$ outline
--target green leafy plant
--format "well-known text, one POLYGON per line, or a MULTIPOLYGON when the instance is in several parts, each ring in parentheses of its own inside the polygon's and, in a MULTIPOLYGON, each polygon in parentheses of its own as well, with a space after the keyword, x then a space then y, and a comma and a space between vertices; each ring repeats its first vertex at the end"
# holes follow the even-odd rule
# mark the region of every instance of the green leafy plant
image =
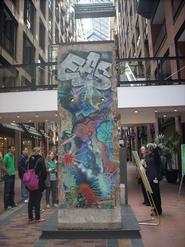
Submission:
POLYGON ((180 141, 180 135, 176 132, 174 132, 171 136, 167 137, 163 135, 158 135, 155 140, 156 143, 161 151, 161 155, 165 156, 167 159, 167 169, 170 170, 174 169, 178 169, 178 152, 180 141))

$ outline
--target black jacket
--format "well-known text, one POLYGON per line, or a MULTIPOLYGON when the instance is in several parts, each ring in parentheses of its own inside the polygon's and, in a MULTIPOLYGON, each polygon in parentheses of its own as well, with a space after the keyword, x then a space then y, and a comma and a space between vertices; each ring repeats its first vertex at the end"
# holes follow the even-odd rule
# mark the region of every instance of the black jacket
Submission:
POLYGON ((146 175, 150 183, 151 182, 156 178, 160 181, 161 179, 160 169, 161 165, 161 161, 159 153, 157 149, 154 149, 152 153, 148 154, 145 158, 146 164, 147 164, 146 171, 146 175))
POLYGON ((46 167, 44 159, 43 160, 42 156, 38 155, 31 155, 28 162, 28 168, 31 169, 35 169, 35 173, 39 176, 39 189, 42 191, 44 191, 46 188, 45 182, 47 175, 46 167))
POLYGON ((24 174, 27 168, 27 165, 28 157, 24 156, 26 155, 21 154, 19 158, 18 165, 18 173, 21 180, 23 178, 23 174, 24 174))

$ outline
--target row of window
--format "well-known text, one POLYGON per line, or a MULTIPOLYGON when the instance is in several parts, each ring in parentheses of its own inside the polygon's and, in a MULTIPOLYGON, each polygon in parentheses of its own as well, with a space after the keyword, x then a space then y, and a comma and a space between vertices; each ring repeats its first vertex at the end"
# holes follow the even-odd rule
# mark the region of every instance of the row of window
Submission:
MULTIPOLYGON (((17 22, 11 13, 8 9, 3 2, 0 2, 0 24, 1 22, 0 29, 0 43, 2 47, 4 47, 11 56, 15 58, 16 56, 16 52, 17 34, 18 24, 17 22)), ((25 0, 24 19, 24 21, 28 29, 33 33, 34 31, 34 24, 35 18, 33 8, 34 8, 33 3, 29 0, 25 0)), ((43 23, 41 19, 39 21, 39 45, 42 50, 45 50, 45 28, 43 23)), ((25 37, 23 37, 24 43, 26 46, 30 47, 31 42, 26 39, 26 37, 25 39, 26 35, 24 35, 25 37)), ((40 2, 45 2, 45 0, 44 0, 40 2)), ((32 57, 29 58, 32 60, 32 57)), ((30 55, 32 54, 30 51, 30 55)))

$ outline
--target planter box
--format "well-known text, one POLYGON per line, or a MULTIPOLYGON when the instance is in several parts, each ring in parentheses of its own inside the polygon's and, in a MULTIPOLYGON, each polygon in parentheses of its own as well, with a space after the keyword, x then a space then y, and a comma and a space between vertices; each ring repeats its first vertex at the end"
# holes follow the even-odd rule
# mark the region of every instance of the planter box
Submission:
POLYGON ((178 174, 179 170, 177 169, 173 169, 171 170, 167 170, 166 173, 166 178, 169 184, 170 183, 176 183, 177 182, 178 174))

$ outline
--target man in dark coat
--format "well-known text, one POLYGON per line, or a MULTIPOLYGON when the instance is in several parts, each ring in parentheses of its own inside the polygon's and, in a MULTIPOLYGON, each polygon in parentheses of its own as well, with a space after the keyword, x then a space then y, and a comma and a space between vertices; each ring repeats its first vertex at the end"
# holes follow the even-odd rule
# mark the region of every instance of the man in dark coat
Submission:
MULTIPOLYGON (((147 177, 153 192, 153 199, 157 209, 159 215, 163 214, 162 213, 161 202, 160 190, 159 186, 159 182, 161 178, 160 172, 161 162, 159 153, 156 144, 149 143, 147 146, 147 154, 145 158, 146 164, 146 175, 147 177)), ((156 212, 155 213, 156 215, 156 212)))

